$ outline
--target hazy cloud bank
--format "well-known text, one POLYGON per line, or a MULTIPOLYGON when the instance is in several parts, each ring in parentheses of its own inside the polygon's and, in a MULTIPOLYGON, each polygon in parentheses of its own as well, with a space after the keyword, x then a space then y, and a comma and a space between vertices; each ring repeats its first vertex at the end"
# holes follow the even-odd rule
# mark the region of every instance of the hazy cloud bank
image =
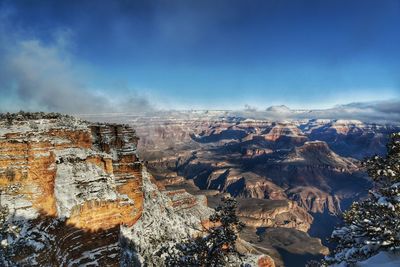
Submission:
POLYGON ((326 109, 312 110, 295 110, 285 106, 272 106, 263 111, 255 111, 246 109, 242 111, 234 112, 235 115, 251 118, 260 119, 282 120, 301 119, 336 119, 359 120, 366 122, 393 123, 393 122, 400 123, 400 99, 393 99, 393 100, 370 102, 357 102, 341 105, 326 109))
POLYGON ((109 95, 103 91, 97 91, 87 87, 84 74, 79 72, 79 63, 68 51, 71 36, 69 31, 62 31, 55 35, 50 42, 45 43, 35 38, 21 38, 27 33, 21 34, 16 28, 11 30, 5 15, 1 13, 0 18, 0 63, 0 112, 24 110, 29 111, 53 111, 76 114, 83 113, 118 112, 140 113, 152 111, 153 107, 147 99, 132 90, 127 95, 117 94, 109 95))
POLYGON ((352 118, 364 121, 395 122, 400 122, 400 99, 396 99, 392 100, 371 102, 357 103, 352 103, 335 107, 331 109, 326 110, 325 113, 321 112, 326 116, 335 117, 352 118))
MULTIPOLYGON (((45 44, 39 40, 34 38, 25 39, 19 38, 17 34, 9 34, 1 27, 0 48, 0 112, 24 110, 29 111, 54 111, 73 114, 86 114, 115 113, 121 112, 135 114, 151 113, 156 110, 148 99, 131 90, 127 95, 115 94, 111 96, 103 91, 97 91, 90 88, 86 85, 84 75, 78 71, 76 60, 68 51, 70 36, 69 32, 61 32, 55 36, 50 44, 45 44)), ((293 110, 285 106, 276 106, 260 111, 248 105, 243 111, 231 111, 229 114, 251 118, 283 120, 288 119, 355 119, 364 121, 383 122, 400 122, 400 100, 360 103, 353 103, 337 106, 329 109, 313 110, 293 110)))

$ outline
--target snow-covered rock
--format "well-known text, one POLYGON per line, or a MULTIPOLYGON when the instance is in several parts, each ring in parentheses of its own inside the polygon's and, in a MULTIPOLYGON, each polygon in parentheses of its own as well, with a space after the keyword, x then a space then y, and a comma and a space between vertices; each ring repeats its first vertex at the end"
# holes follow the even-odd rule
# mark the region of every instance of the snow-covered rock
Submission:
POLYGON ((146 266, 163 266, 164 259, 165 255, 157 255, 157 252, 164 247, 172 248, 176 242, 179 242, 189 237, 199 233, 202 228, 202 223, 206 222, 213 211, 204 205, 201 201, 189 208, 174 207, 172 200, 166 192, 162 192, 151 181, 150 175, 145 168, 143 171, 143 189, 145 198, 144 203, 144 210, 141 218, 133 227, 121 227, 122 238, 126 238, 130 248, 133 250, 133 254, 128 251, 125 255, 137 264, 146 264, 146 266))

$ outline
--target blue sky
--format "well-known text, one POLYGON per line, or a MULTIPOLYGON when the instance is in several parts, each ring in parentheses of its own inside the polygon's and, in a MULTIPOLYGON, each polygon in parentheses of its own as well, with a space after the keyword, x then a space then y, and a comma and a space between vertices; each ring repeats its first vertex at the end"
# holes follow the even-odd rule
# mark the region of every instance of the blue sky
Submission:
POLYGON ((396 99, 400 97, 400 1, 339 0, 325 1, 280 0, 246 1, 242 0, 162 1, 4 1, 0 1, 0 59, 4 59, 0 67, 0 92, 3 109, 38 108, 66 111, 90 104, 85 98, 93 98, 100 104, 92 110, 97 110, 105 105, 118 105, 169 108, 240 108, 247 104, 261 108, 281 103, 296 108, 323 108, 342 103, 396 99), (53 101, 58 97, 75 99, 67 108, 62 101, 53 101))

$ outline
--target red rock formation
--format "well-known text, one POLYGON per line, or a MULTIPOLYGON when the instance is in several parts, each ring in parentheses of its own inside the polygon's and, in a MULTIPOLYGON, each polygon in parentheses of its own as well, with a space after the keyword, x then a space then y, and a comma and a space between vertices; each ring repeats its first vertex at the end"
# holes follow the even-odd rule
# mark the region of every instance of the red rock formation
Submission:
MULTIPOLYGON (((49 129, 38 134, 33 128, 31 131, 5 133, 0 140, 0 170, 2 170, 0 177, 0 183, 3 188, 14 186, 20 189, 14 193, 22 196, 31 203, 32 208, 46 215, 53 216, 57 215, 54 194, 54 187, 56 172, 56 168, 55 151, 64 149, 81 147, 82 148, 87 148, 91 146, 91 141, 90 132, 88 129, 72 131, 68 129, 49 129)), ((10 130, 18 130, 18 128, 14 128, 10 130)))
MULTIPOLYGON (((97 125, 93 126, 83 123, 79 124, 79 130, 57 125, 57 121, 41 121, 40 124, 48 126, 39 131, 35 129, 23 128, 29 126, 22 124, 13 128, 7 133, 3 133, 0 144, 0 187, 5 188, 11 186, 20 188, 13 193, 31 203, 31 209, 47 216, 59 216, 56 207, 56 199, 54 190, 59 161, 64 160, 63 156, 56 159, 58 154, 69 149, 82 149, 86 151, 87 157, 78 159, 86 164, 92 164, 97 166, 107 174, 115 177, 118 193, 127 195, 134 203, 129 205, 118 199, 110 201, 93 200, 82 202, 80 207, 75 207, 68 221, 74 225, 92 230, 113 227, 121 223, 131 225, 139 218, 142 210, 141 174, 134 147, 137 141, 134 131, 128 127, 119 125, 97 125), (92 218, 88 215, 87 210, 96 210, 96 215, 98 219, 92 218), (113 158, 105 156, 102 152, 113 153, 113 158)), ((25 209, 29 207, 16 207, 16 211, 25 209)))
POLYGON ((15 259, 23 264, 33 265, 29 258, 33 255, 44 263, 59 266, 70 264, 82 264, 94 261, 105 266, 118 266, 119 259, 118 234, 120 225, 131 226, 139 219, 143 211, 142 166, 136 155, 136 147, 138 139, 133 129, 124 125, 102 124, 93 124, 66 117, 61 116, 48 119, 20 119, 9 125, 0 120, 0 178, 1 204, 6 205, 14 216, 19 219, 30 219, 29 226, 34 231, 46 233, 51 239, 44 248, 35 254, 27 247, 15 259))
POLYGON ((255 199, 239 199, 238 214, 243 222, 248 226, 256 228, 259 227, 276 227, 293 228, 302 231, 307 232, 309 229, 313 220, 312 216, 303 208, 299 207, 296 202, 285 200, 277 200, 255 199))
POLYGON ((291 137, 299 140, 300 141, 304 141, 307 139, 304 135, 299 128, 295 127, 297 126, 292 124, 277 123, 268 133, 264 135, 265 140, 273 141, 277 141, 279 138, 284 137, 291 137))

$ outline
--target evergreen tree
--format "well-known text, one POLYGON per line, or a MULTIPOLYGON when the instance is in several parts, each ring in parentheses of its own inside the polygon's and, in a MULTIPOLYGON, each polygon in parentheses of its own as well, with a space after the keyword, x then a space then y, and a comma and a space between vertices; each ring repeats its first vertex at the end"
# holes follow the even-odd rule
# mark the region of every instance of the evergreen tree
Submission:
POLYGON ((363 201, 353 203, 349 210, 344 213, 344 220, 345 226, 337 229, 332 233, 332 238, 339 244, 332 255, 325 258, 324 265, 343 262, 351 266, 355 262, 363 260, 372 256, 383 250, 395 250, 400 249, 400 133, 391 134, 391 139, 387 146, 387 157, 375 156, 363 162, 369 175, 373 180, 374 184, 374 188, 370 190, 369 197, 363 201))
MULTIPOLYGON (((10 260, 9 258, 11 250, 7 242, 9 241, 7 240, 9 233, 9 226, 7 220, 8 214, 9 216, 9 211, 7 207, 1 205, 1 197, 0 200, 0 266, 9 266, 10 264, 10 260)), ((2 194, 2 190, 0 187, 0 194, 2 194)))
POLYGON ((236 214, 237 203, 235 199, 228 197, 222 199, 222 204, 215 209, 216 211, 209 219, 215 226, 206 229, 206 235, 193 238, 189 238, 185 242, 176 244, 173 248, 165 251, 168 255, 165 262, 167 266, 228 266, 230 259, 234 258, 236 261, 241 255, 237 252, 236 247, 237 234, 241 231, 244 225, 239 219, 236 214))

